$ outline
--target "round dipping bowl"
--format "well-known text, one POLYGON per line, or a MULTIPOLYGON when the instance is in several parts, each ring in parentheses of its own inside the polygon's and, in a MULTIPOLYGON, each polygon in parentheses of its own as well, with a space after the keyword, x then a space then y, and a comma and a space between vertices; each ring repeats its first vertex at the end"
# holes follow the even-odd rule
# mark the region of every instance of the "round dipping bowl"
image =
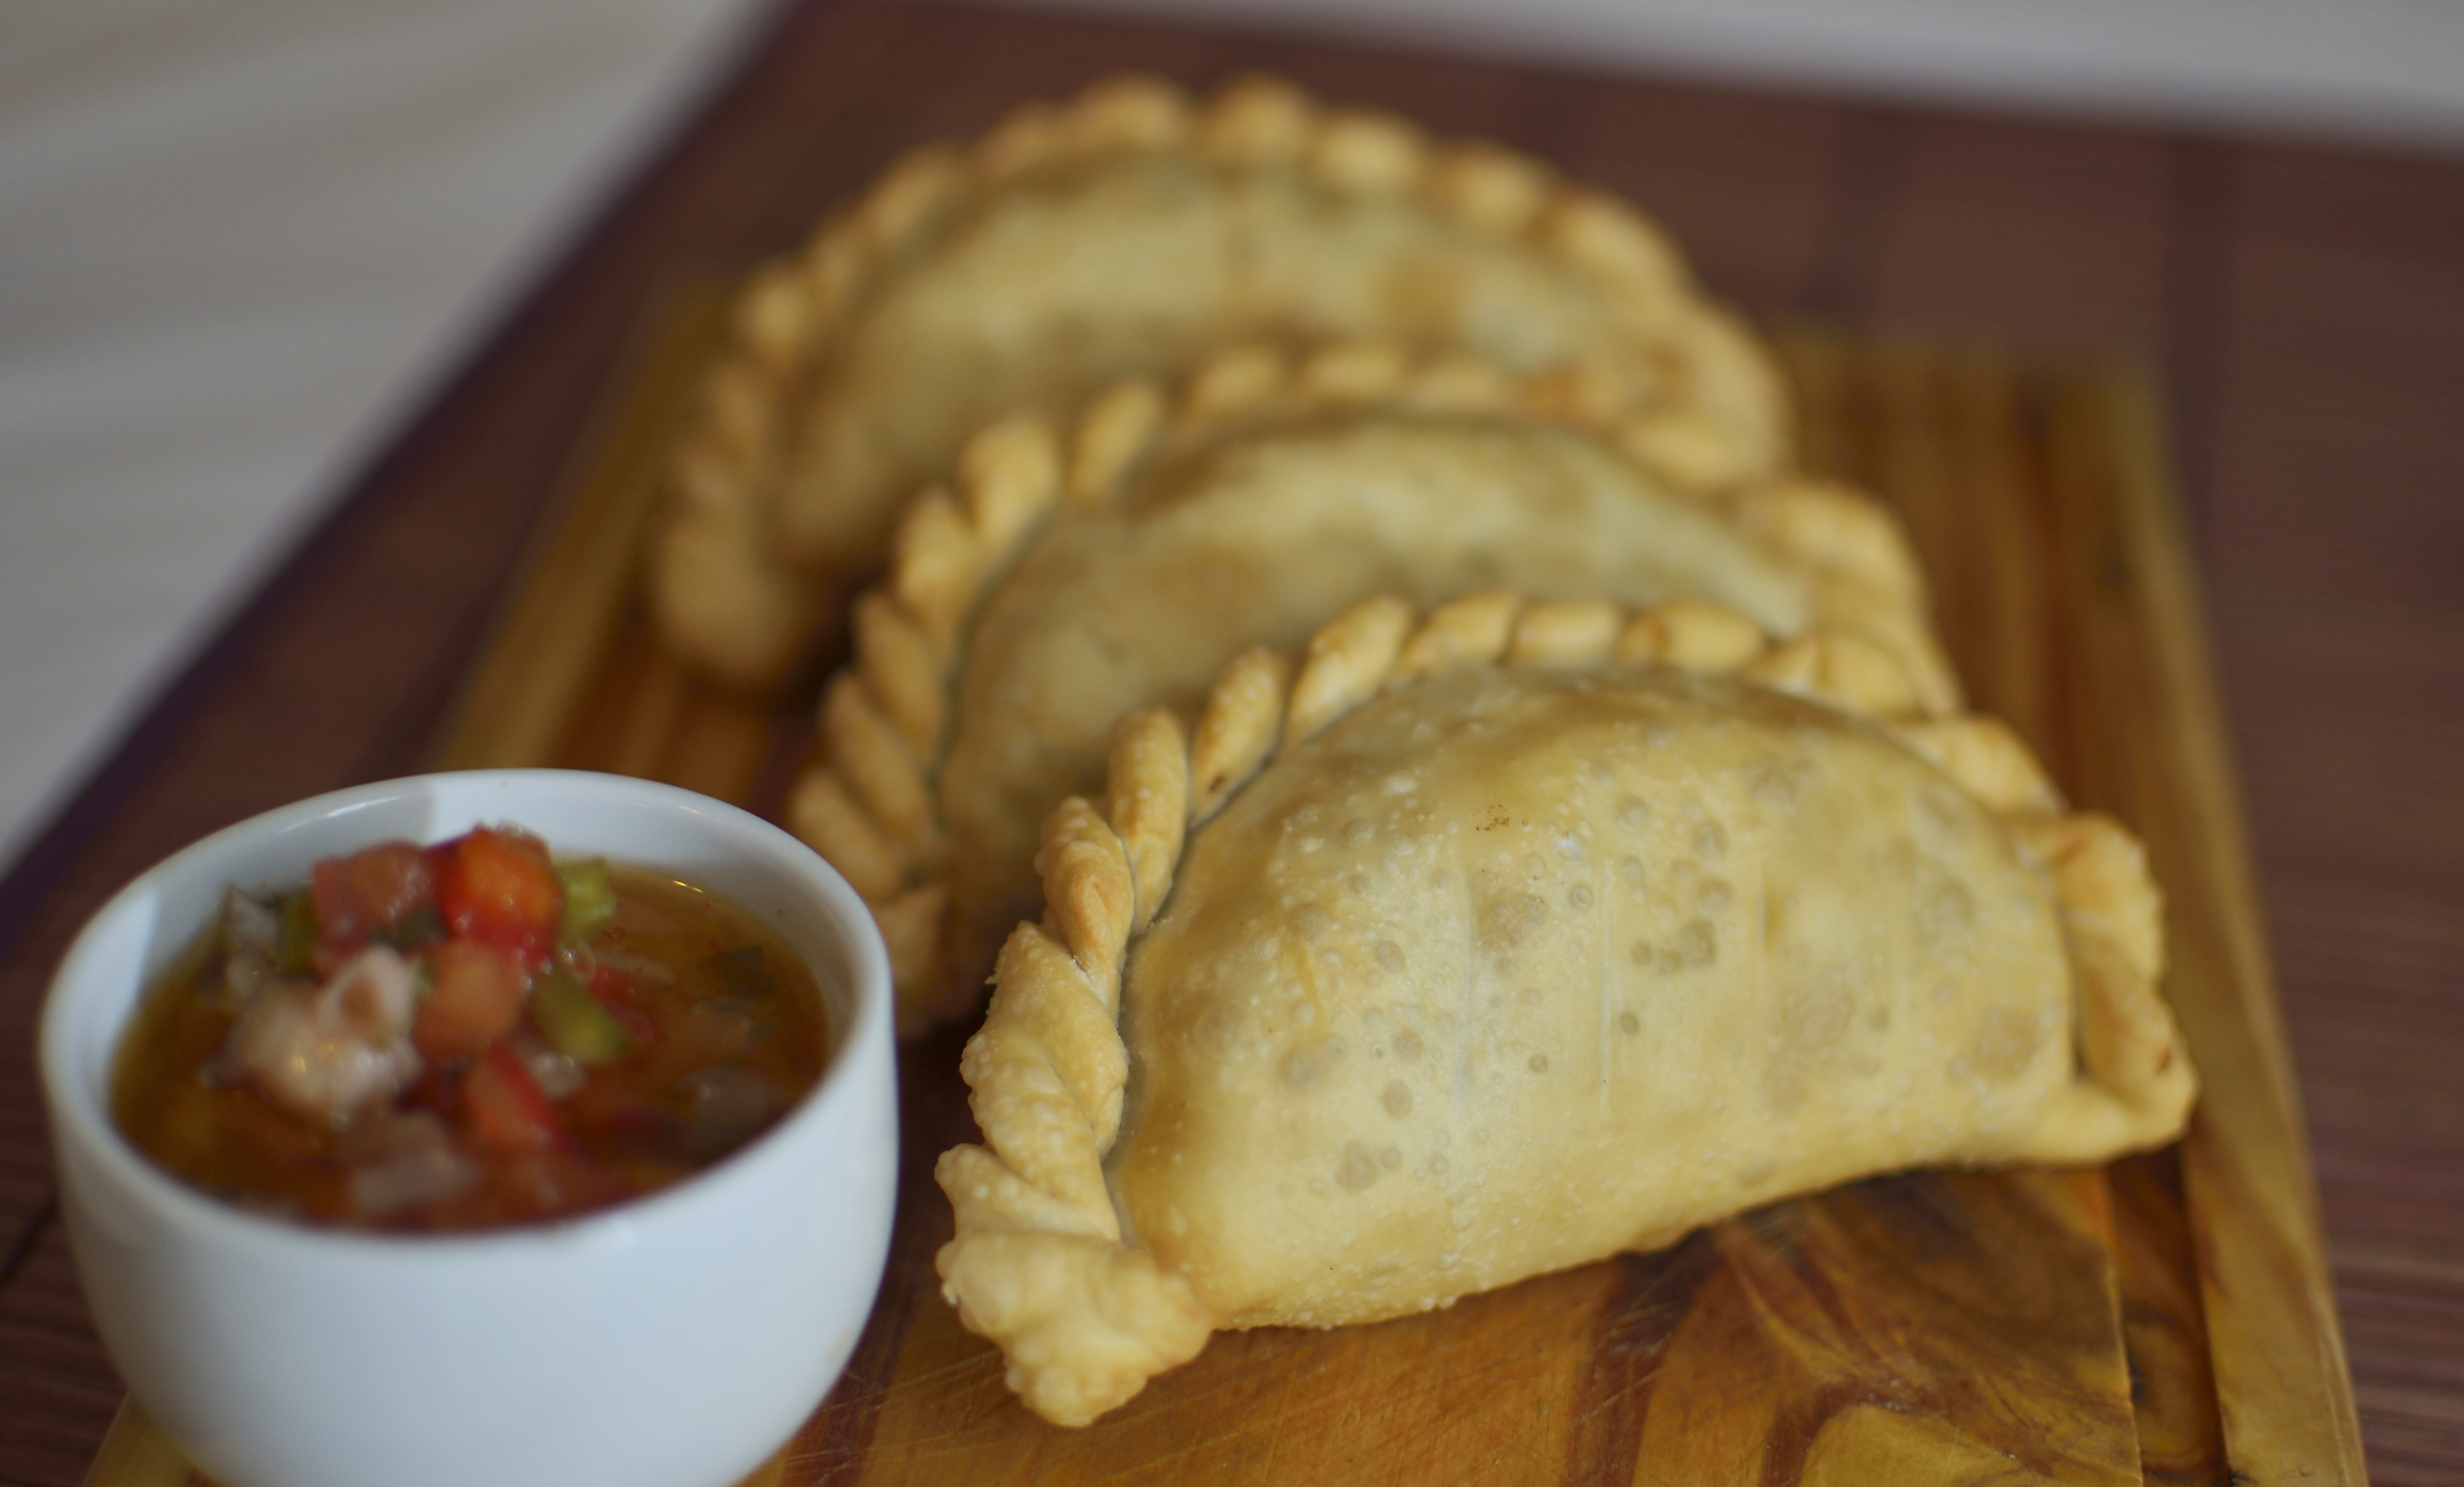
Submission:
POLYGON ((865 1323, 887 1259, 897 1163, 889 974, 881 940, 863 903, 820 857, 760 819, 699 795, 618 776, 513 770, 414 777, 339 792, 254 818, 189 847, 131 883, 86 925, 55 975, 38 1043, 69 1237, 96 1324, 133 1394, 168 1436, 227 1487, 722 1487, 760 1464, 817 1405, 841 1371, 865 1323), (109 1090, 119 1041, 142 995, 216 912, 225 887, 303 882, 314 861, 397 837, 427 843, 500 822, 542 835, 556 851, 651 866, 720 894, 775 927, 825 988, 833 1046, 819 1083, 770 1131, 698 1175, 608 1210, 548 1224, 438 1236, 368 1235, 257 1217, 184 1185, 137 1153, 112 1125, 109 1090))

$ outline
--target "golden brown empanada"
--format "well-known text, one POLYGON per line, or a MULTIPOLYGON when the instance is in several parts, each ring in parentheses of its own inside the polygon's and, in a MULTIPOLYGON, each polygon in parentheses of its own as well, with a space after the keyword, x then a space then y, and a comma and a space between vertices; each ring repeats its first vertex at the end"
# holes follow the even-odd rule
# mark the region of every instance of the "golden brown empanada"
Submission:
POLYGON ((826 580, 874 559, 910 491, 947 472, 961 440, 992 418, 1022 409, 1060 416, 1120 378, 1183 369, 1207 349, 1258 336, 1390 339, 1428 349, 1460 345, 1521 375, 1551 370, 1586 394, 1641 403, 1636 448, 1670 479, 1711 486, 1773 472, 1785 463, 1790 426, 1781 382, 1749 333, 1693 291, 1683 263, 1658 228, 1622 203, 1491 144, 1436 142, 1391 115, 1322 106, 1285 83, 1250 78, 1199 102, 1154 78, 1117 77, 1062 106, 1023 109, 975 145, 919 150, 818 232, 809 247, 755 277, 680 446, 650 581, 664 633, 684 654, 730 677, 766 683, 783 667, 819 616, 826 580))
POLYGON ((1382 590, 1432 604, 1493 585, 1645 603, 1684 596, 1716 601, 1755 623, 1704 621, 1690 642, 1711 656, 1815 623, 1859 633, 1898 656, 1928 708, 1951 707, 1956 688, 1930 637, 1918 571, 1893 520, 1862 495, 1805 482, 1768 483, 1716 497, 1681 495, 1627 452, 1632 426, 1560 407, 1550 383, 1519 383, 1459 355, 1418 363, 1389 345, 1331 346, 1297 361, 1264 346, 1227 351, 1199 369, 1172 411, 1153 385, 1135 382, 1101 398, 1067 436, 1035 417, 1003 421, 968 446, 955 498, 928 492, 904 525, 888 579, 855 604, 856 661, 825 695, 823 758, 792 793, 787 820, 865 894, 891 945, 904 1025, 912 1030, 974 1007, 1001 937, 1036 905, 1035 832, 1054 799, 1099 785, 1111 719, 1152 701, 1195 702, 1222 663, 1245 644, 1296 644, 1347 603, 1382 590))
POLYGON ((2136 840, 2103 817, 2067 815, 2022 745, 1989 719, 1922 719, 1906 678, 1863 641, 1819 631, 1712 667, 1681 664, 1701 605, 1633 617, 1597 601, 1517 604, 1483 595, 1419 619, 1396 600, 1363 602, 1314 637, 1303 661, 1254 650, 1228 667, 1191 727, 1166 709, 1124 720, 1101 803, 1070 798, 1045 824, 1045 916, 1002 948, 993 1006, 961 1063, 985 1145, 948 1151, 936 1170, 957 1223, 936 1264, 963 1323, 1006 1350, 1010 1387, 1047 1420, 1083 1425, 1198 1350, 1213 1328, 1372 1322, 1629 1249, 1650 1249, 1738 1209, 1870 1173, 1924 1165, 2094 1161, 2171 1139, 2186 1119, 2195 1079, 2156 984, 2164 959, 2158 896, 2136 840))

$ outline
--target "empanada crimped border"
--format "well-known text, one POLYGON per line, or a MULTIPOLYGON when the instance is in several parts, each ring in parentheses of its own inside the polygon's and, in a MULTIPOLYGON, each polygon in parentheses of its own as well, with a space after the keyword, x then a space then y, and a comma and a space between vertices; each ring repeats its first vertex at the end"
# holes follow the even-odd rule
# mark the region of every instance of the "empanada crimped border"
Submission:
POLYGON ((2080 1106, 2066 1146, 2035 1153, 2042 1161, 2088 1160, 2172 1134, 2196 1083, 2177 1029, 2156 987, 2165 960, 2160 896, 2136 838, 2103 815, 2069 813, 2025 745, 2001 722, 1978 715, 1923 717, 1911 684, 1888 653, 1855 635, 1815 631, 1775 645, 1741 615, 1701 601, 1674 601, 1636 615, 1606 601, 1529 601, 1497 591, 1442 605, 1420 619, 1396 599, 1366 600, 1320 630, 1300 659, 1259 647, 1224 667, 1192 726, 1167 708, 1131 715, 1117 728, 1104 800, 1067 799, 1047 820, 1038 862, 1048 898, 1043 922, 1020 925, 1002 949, 992 1007, 960 1063, 984 1145, 952 1148, 935 1172, 956 1214, 956 1236, 935 1256, 944 1294, 966 1327, 1003 1347, 1009 1385, 1035 1412, 1060 1425, 1085 1425, 1201 1348, 1214 1323, 1189 1283, 1123 1236, 1102 1166, 1118 1133, 1129 1067, 1117 1022, 1128 950, 1169 895, 1185 840, 1281 750, 1308 739, 1369 699, 1458 666, 1655 664, 1728 674, 1827 703, 1874 721, 1992 813, 2049 881, 2078 986, 2077 1050, 2082 1077, 2065 1091, 2080 1106))
MULTIPOLYGON (((1649 422, 1603 392, 1551 374, 1518 381, 1464 352, 1418 359, 1391 342, 1340 342, 1295 355, 1267 343, 1227 348, 1198 366, 1173 399, 1151 381, 1130 381, 1096 398, 1066 431, 1039 415, 1017 415, 987 426, 965 445, 951 491, 929 489, 911 505, 894 536, 888 575, 853 602, 853 660, 827 687, 819 715, 820 754, 793 787, 784 816, 791 830, 839 868, 872 909, 890 949, 902 1032, 911 1036, 973 1009, 980 988, 943 968, 950 891, 939 868, 945 846, 935 796, 967 621, 1046 514, 1058 506, 1109 506, 1144 465, 1180 443, 1205 439, 1250 421, 1320 409, 1446 411, 1528 418, 1582 431, 1628 457, 1649 422)), ((1891 652, 1921 711, 1941 714, 1957 707, 1957 682, 1930 636, 1923 575, 1897 520, 1868 495, 1824 482, 1788 477, 1712 493, 1685 492, 1815 580, 1815 625, 1891 652)), ((1760 631, 1742 618, 1733 645, 1759 650, 1760 631)))
MULTIPOLYGON (((1529 246, 1597 283, 1609 302, 1679 307, 1728 343, 1769 411, 1760 428, 1728 429, 1681 401, 1657 407, 1636 423, 1633 451, 1658 473, 1683 487, 1709 488, 1775 471, 1786 457, 1788 405, 1784 382, 1749 330, 1697 294, 1682 254, 1645 213, 1605 190, 1567 180, 1542 162, 1485 141, 1436 141, 1407 120, 1379 110, 1328 105, 1277 77, 1236 77, 1200 102, 1165 79, 1129 73, 1098 81, 1061 104, 1024 104, 971 144, 929 144, 901 157, 852 205, 825 218, 803 248, 759 267, 732 300, 724 341, 701 380, 664 474, 663 510, 652 539, 647 577, 653 615, 668 645, 697 666, 739 685, 768 686, 784 669, 825 610, 834 584, 866 555, 842 553, 808 573, 782 558, 770 526, 799 385, 888 268, 967 203, 1041 167, 1130 151, 1181 150, 1217 163, 1299 165, 1325 186, 1364 196, 1416 198, 1443 219, 1529 246)), ((1603 368, 1568 367, 1566 378, 1597 380, 1603 368)))

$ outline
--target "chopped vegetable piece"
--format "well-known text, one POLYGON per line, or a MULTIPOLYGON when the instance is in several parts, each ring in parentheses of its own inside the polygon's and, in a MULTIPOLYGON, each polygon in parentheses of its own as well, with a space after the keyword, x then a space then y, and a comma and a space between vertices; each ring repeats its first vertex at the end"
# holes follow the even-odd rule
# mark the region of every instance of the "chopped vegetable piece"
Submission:
POLYGON ((624 995, 628 999, 638 995, 641 986, 671 987, 677 983, 678 968, 627 951, 618 944, 609 943, 609 937, 605 936, 589 948, 590 958, 595 966, 617 973, 625 979, 624 995))
POLYGON ((223 911, 219 926, 219 948, 225 956, 239 955, 261 956, 271 961, 280 956, 283 921, 279 899, 260 899, 234 886, 226 889, 223 911))
MULTIPOLYGON (((432 899, 367 930, 366 943, 338 967, 312 967, 332 954, 313 884, 289 891, 233 885, 214 921, 151 989, 114 1071, 114 1112, 140 1148, 201 1190, 245 1208, 317 1222, 407 1233, 481 1230, 585 1213, 675 1181, 759 1135, 817 1080, 828 1048, 827 1012, 811 972, 760 919, 666 873, 607 864, 612 914, 588 907, 598 868, 561 873, 535 840, 505 828, 441 842, 420 853, 432 899), (571 899, 574 924, 597 923, 578 944, 556 944, 571 899), (447 902, 494 937, 450 933, 447 902), (477 893, 491 879, 518 892, 477 893)), ((325 895, 342 916, 365 910, 344 857, 325 870, 325 895)))
POLYGON ((775 992, 779 983, 778 974, 767 965, 763 950, 759 945, 746 944, 709 956, 709 964, 717 973, 728 991, 736 995, 755 997, 765 996, 775 992))
POLYGON ((282 920, 277 902, 261 900, 233 887, 227 889, 219 934, 220 976, 201 975, 199 988, 222 1010, 235 1014, 276 976, 281 949, 282 920))
POLYGON ((375 946, 351 958, 320 986, 303 980, 274 983, 250 1001, 234 1021, 228 1048, 269 1101, 307 1119, 341 1122, 393 1099, 420 1071, 423 1061, 408 1038, 416 996, 414 970, 390 949, 375 946))
POLYGON ((451 933, 536 953, 552 946, 563 910, 561 888, 542 842, 523 833, 481 827, 457 840, 446 855, 435 898, 451 933))
POLYGON ((586 1067, 612 1063, 627 1058, 635 1050, 635 1039, 618 1017, 571 973, 559 970, 539 979, 530 1004, 531 1018, 554 1047, 586 1067))
POLYGON ((492 1047, 472 1068, 463 1087, 464 1108, 472 1135, 483 1146, 503 1152, 562 1150, 571 1143, 552 1103, 540 1088, 518 1054, 501 1041, 492 1047))
POLYGON ((639 998, 640 989, 635 976, 604 961, 596 961, 591 967, 587 984, 593 995, 611 1008, 631 1007, 639 998))
POLYGON ((649 1046, 658 1039, 657 1027, 641 1008, 642 991, 640 982, 632 975, 603 963, 592 965, 586 985, 591 995, 632 1037, 636 1051, 649 1046))
POLYGON ((441 913, 432 901, 420 906, 392 924, 378 929, 372 937, 376 941, 405 951, 414 950, 448 938, 441 913))
POLYGON ((549 1045, 537 1037, 517 1030, 510 1043, 521 1057, 541 1089, 552 1101, 561 1105, 588 1082, 588 1071, 577 1061, 549 1045))
POLYGON ((323 859, 314 864, 311 887, 318 925, 319 951, 330 957, 345 958, 366 945, 369 940, 433 901, 435 887, 426 852, 411 842, 395 841, 379 843, 345 857, 323 859))
POLYGON ((453 940, 437 947, 429 962, 434 982, 413 1023, 412 1040, 423 1054, 431 1058, 480 1053, 513 1028, 520 1016, 525 988, 522 971, 506 950, 471 940, 453 940))
POLYGON ((280 902, 280 925, 276 967, 283 975, 296 977, 309 974, 317 971, 312 963, 319 937, 316 910, 311 893, 304 889, 285 895, 280 902))
POLYGON ((593 858, 564 861, 555 866, 563 896, 563 911, 559 933, 559 943, 567 946, 578 944, 614 918, 618 905, 605 860, 593 858))

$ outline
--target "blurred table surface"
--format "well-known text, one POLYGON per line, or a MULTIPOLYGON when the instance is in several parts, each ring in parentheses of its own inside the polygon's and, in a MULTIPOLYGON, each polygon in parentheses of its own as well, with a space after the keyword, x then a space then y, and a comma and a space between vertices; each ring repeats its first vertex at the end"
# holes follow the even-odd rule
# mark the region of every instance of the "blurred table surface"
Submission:
POLYGON ((2384 1484, 2464 1481, 2464 159, 1938 110, 1640 76, 1595 76, 1226 32, 926 6, 813 0, 783 11, 769 40, 561 259, 146 719, 0 889, 0 1484, 78 1483, 121 1391, 83 1311, 57 1222, 31 1045, 43 986, 77 925, 121 881, 203 833, 279 802, 418 768, 523 543, 648 305, 669 282, 783 248, 905 145, 980 130, 1009 106, 1131 66, 1202 83, 1243 69, 1277 69, 1331 98, 1400 108, 1443 132, 1498 136, 1639 199, 1676 230, 1711 286, 1759 317, 1983 347, 2139 362, 2162 385, 2250 811, 2373 1478, 2384 1484))

